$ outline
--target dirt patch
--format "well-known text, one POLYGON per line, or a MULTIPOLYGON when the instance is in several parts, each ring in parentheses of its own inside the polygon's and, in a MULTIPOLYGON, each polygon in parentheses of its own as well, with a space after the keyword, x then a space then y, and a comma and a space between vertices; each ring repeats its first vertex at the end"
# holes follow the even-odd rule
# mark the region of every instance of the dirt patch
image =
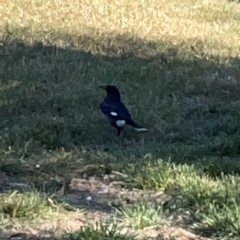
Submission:
POLYGON ((168 240, 168 239, 185 240, 208 240, 205 238, 203 238, 190 232, 185 230, 182 228, 171 227, 166 231, 164 232, 163 237, 164 239, 168 240))
MULTIPOLYGON (((51 221, 38 221, 26 224, 24 223, 16 223, 12 229, 0 239, 44 239, 48 237, 53 238, 52 236, 60 236, 65 231, 74 231, 78 230, 82 227, 98 221, 103 222, 111 221, 114 215, 114 209, 123 207, 124 206, 135 206, 142 203, 157 207, 161 206, 165 207, 171 202, 171 197, 162 192, 146 191, 135 189, 127 188, 126 183, 114 175, 115 174, 98 177, 79 178, 75 177, 68 183, 63 180, 61 181, 61 186, 56 195, 57 200, 64 202, 75 209, 80 209, 79 213, 73 212, 71 211, 55 220, 51 221), (9 238, 10 234, 14 234, 10 238, 9 238)), ((164 239, 189 240, 203 240, 205 239, 181 228, 174 228, 172 227, 165 231, 158 226, 154 226, 152 227, 147 227, 142 230, 135 231, 134 234, 137 234, 137 239, 157 239, 160 237, 164 237, 164 239)), ((3 173, 0 174, 0 192, 2 193, 17 190, 20 192, 31 191, 31 187, 29 183, 20 182, 10 177, 3 173)), ((122 228, 121 232, 125 232, 122 228)))
MULTIPOLYGON (((171 197, 161 192, 143 191, 136 189, 131 190, 124 188, 124 182, 119 181, 109 180, 109 179, 101 181, 100 180, 90 179, 89 180, 85 179, 74 178, 71 182, 68 190, 65 194, 65 198, 67 202, 72 202, 79 205, 80 207, 85 206, 89 206, 97 210, 101 209, 102 211, 107 212, 111 211, 113 208, 117 208, 128 205, 133 205, 145 202, 157 206, 161 205, 164 206, 170 201, 171 197)), ((114 179, 114 177, 111 178, 114 179)))

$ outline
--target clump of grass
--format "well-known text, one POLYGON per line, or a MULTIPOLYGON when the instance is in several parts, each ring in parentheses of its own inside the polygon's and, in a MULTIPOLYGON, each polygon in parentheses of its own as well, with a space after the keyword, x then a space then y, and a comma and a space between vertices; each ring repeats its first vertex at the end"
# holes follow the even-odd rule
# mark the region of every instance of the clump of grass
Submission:
POLYGON ((205 209, 201 211, 200 211, 196 214, 201 218, 201 222, 198 225, 199 230, 203 231, 209 236, 217 235, 220 236, 224 235, 227 232, 229 236, 239 236, 240 232, 240 220, 239 213, 240 215, 239 203, 239 199, 235 200, 233 196, 229 197, 228 201, 224 203, 219 204, 218 200, 213 201, 215 200, 209 201, 209 205, 205 205, 205 209))
POLYGON ((236 177, 230 176, 226 176, 221 179, 217 179, 213 186, 209 180, 208 186, 204 185, 205 191, 202 190, 201 196, 195 189, 195 196, 198 194, 199 198, 195 197, 197 199, 196 215, 200 221, 199 228, 205 229, 209 236, 215 232, 215 236, 217 232, 220 236, 227 232, 229 235, 238 236, 240 231, 240 224, 239 209, 240 195, 238 189, 239 179, 236 177))
POLYGON ((5 193, 0 195, 0 211, 1 219, 19 219, 29 221, 27 220, 32 220, 40 218, 43 219, 47 219, 59 212, 60 206, 53 204, 50 198, 46 194, 42 194, 35 192, 20 193, 16 191, 12 192, 14 193, 9 194, 5 193))
POLYGON ((142 229, 153 226, 152 227, 156 226, 162 230, 170 225, 170 224, 163 212, 163 209, 160 207, 156 208, 142 204, 139 205, 134 207, 123 207, 123 208, 116 211, 116 221, 121 224, 119 225, 121 226, 136 230, 142 229))
POLYGON ((178 165, 170 161, 166 161, 162 159, 154 159, 151 154, 147 154, 143 161, 135 165, 138 166, 134 168, 134 172, 130 172, 133 170, 128 170, 130 179, 132 179, 133 184, 139 188, 147 190, 160 190, 164 192, 168 191, 169 187, 175 183, 175 186, 181 184, 177 181, 179 177, 182 177, 190 175, 192 177, 200 172, 192 165, 184 164, 185 165, 180 164, 178 165))
MULTIPOLYGON (((204 229, 208 236, 217 232, 220 235, 225 233, 237 236, 240 230, 240 222, 239 211, 240 195, 238 189, 238 177, 229 175, 229 176, 222 175, 218 177, 211 177, 204 173, 204 168, 199 168, 196 170, 194 165, 179 165, 161 160, 159 160, 154 163, 143 167, 143 170, 136 175, 135 181, 142 185, 147 189, 156 190, 162 190, 169 194, 173 197, 173 201, 168 206, 168 211, 176 213, 183 214, 187 211, 191 213, 189 220, 193 222, 196 229, 204 229), (150 176, 143 181, 142 172, 145 172, 146 176, 150 176)), ((142 215, 138 214, 136 215, 140 217, 142 215)))
POLYGON ((176 201, 176 206, 177 211, 185 211, 187 208, 193 215, 193 220, 197 229, 204 229, 207 236, 216 235, 220 236, 226 234, 237 236, 240 230, 240 224, 239 209, 240 197, 237 185, 238 185, 238 178, 233 176, 224 176, 212 179, 205 175, 196 175, 191 177, 186 175, 178 178, 177 179, 181 187, 173 195, 176 201))
POLYGON ((134 236, 122 235, 120 234, 117 226, 115 225, 111 225, 107 226, 102 224, 98 224, 97 226, 87 226, 82 228, 78 231, 71 233, 65 235, 64 239, 67 240, 77 240, 81 239, 98 240, 104 240, 108 239, 117 240, 134 240, 135 238, 134 236))

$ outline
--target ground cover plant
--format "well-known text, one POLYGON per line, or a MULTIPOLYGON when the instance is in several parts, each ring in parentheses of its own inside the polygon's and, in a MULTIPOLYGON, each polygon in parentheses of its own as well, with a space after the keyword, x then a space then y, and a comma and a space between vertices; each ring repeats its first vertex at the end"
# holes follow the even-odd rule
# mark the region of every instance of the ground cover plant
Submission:
POLYGON ((40 237, 49 236, 61 239, 203 239, 238 239, 240 232, 240 193, 238 189, 240 168, 240 134, 239 130, 240 114, 239 88, 240 74, 240 6, 238 2, 222 0, 187 1, 171 0, 123 0, 119 1, 97 0, 67 1, 37 0, 2 0, 0 7, 0 192, 0 226, 2 235, 21 232, 40 237), (120 138, 107 122, 98 107, 105 94, 98 86, 104 84, 112 84, 117 86, 122 94, 122 98, 135 120, 148 128, 148 132, 140 133, 127 126, 120 138))

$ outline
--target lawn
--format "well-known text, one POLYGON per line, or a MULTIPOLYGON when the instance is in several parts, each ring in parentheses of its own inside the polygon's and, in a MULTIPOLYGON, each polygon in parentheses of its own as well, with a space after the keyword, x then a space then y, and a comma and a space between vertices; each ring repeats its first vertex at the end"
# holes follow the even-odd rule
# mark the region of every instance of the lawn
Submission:
POLYGON ((240 67, 240 4, 234 1, 218 0, 120 0, 83 0, 79 1, 29 0, 2 0, 0 7, 0 200, 0 229, 3 234, 23 232, 41 236, 49 235, 68 240, 99 239, 177 239, 237 239, 240 234, 240 193, 239 189, 240 157, 240 67), (137 132, 129 126, 125 128, 120 139, 99 110, 99 105, 106 93, 98 87, 104 84, 117 85, 123 99, 135 121, 147 128, 149 132, 137 132))

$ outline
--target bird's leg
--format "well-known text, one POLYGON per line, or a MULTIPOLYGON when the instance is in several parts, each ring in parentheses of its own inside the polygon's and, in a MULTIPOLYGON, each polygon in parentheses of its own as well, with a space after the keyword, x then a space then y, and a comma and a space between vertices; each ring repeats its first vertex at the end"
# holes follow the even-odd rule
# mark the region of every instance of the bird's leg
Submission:
POLYGON ((118 127, 115 122, 112 122, 111 125, 117 129, 117 133, 119 137, 120 136, 121 132, 123 129, 122 127, 118 127))
POLYGON ((123 129, 119 127, 117 127, 117 132, 119 137, 121 133, 121 132, 123 129))

